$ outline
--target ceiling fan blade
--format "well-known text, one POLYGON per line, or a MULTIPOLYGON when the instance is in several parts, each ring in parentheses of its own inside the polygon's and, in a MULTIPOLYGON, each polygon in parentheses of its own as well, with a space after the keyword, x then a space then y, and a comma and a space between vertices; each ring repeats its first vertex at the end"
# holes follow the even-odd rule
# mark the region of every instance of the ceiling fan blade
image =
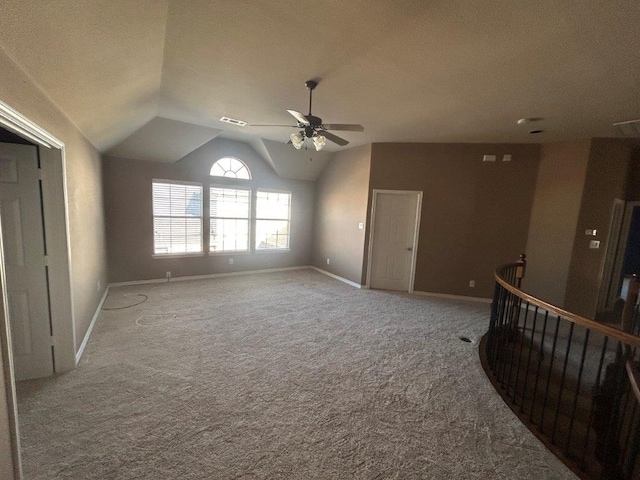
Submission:
POLYGON ((308 119, 302 114, 299 112, 292 110, 287 110, 287 112, 291 114, 298 122, 304 125, 309 125, 310 123, 308 119))
POLYGON ((349 131, 358 132, 364 132, 364 126, 357 124, 323 124, 323 128, 327 130, 349 131))
POLYGON ((349 144, 349 142, 348 141, 329 132, 324 130, 320 133, 323 135, 329 140, 341 146, 345 146, 349 144))

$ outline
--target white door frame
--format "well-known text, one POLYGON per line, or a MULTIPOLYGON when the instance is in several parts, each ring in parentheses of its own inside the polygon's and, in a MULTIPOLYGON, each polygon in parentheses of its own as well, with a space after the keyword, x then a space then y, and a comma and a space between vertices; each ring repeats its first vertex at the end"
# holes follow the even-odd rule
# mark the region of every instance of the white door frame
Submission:
POLYGON ((414 235, 412 249, 412 256, 410 266, 410 272, 408 293, 413 293, 417 258, 417 252, 421 214, 421 210, 423 191, 395 190, 373 189, 370 223, 367 267, 366 282, 365 288, 370 288, 371 283, 371 279, 373 247, 373 242, 375 227, 375 219, 377 195, 382 194, 411 195, 417 196, 417 203, 414 235))
MULTIPOLYGON (((66 179, 65 144, 6 104, 0 101, 0 126, 38 145, 38 149, 41 160, 43 197, 43 212, 47 245, 47 255, 49 278, 56 280, 49 282, 51 306, 50 310, 53 335, 55 372, 63 372, 75 368, 76 364, 75 352, 76 346, 71 278, 72 266, 69 240, 68 211, 68 199, 66 179)), ((15 381, 6 295, 6 277, 4 259, 0 249, 0 278, 1 282, 0 309, 0 341, 2 345, 4 378, 6 385, 15 479, 20 480, 22 476, 15 381)), ((2 234, 0 230, 0 248, 2 244, 2 234)))
POLYGON ((611 291, 613 288, 614 271, 616 266, 616 262, 621 261, 618 254, 622 228, 625 216, 625 201, 621 199, 616 198, 613 202, 611 217, 608 232, 605 259, 600 276, 600 287, 597 306, 596 313, 607 310, 612 307, 611 300, 611 291))

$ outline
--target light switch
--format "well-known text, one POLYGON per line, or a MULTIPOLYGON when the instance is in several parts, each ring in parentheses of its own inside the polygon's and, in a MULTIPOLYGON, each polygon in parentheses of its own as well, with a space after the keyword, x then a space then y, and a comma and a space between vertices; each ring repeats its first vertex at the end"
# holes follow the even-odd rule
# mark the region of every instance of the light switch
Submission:
POLYGON ((595 229, 588 229, 585 231, 585 235, 592 236, 596 236, 597 234, 597 230, 595 229))
POLYGON ((483 162, 495 162, 496 160, 496 155, 484 155, 483 158, 483 162))
POLYGON ((510 162, 512 159, 512 155, 510 154, 504 154, 502 160, 504 162, 510 162))
POLYGON ((361 222, 359 223, 358 224, 358 229, 362 229, 364 228, 364 224, 361 222))
POLYGON ((595 240, 591 240, 593 241, 590 241, 589 248, 592 249, 599 249, 600 247, 600 241, 595 240))

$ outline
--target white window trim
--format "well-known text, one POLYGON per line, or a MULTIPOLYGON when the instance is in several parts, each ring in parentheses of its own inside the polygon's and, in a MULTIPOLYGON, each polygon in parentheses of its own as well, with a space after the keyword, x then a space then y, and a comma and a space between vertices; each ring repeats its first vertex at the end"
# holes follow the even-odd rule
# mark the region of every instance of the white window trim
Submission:
POLYGON ((221 157, 214 161, 210 168, 209 173, 209 177, 219 178, 223 178, 233 180, 244 181, 244 182, 252 180, 252 176, 251 171, 248 166, 244 161, 237 157, 229 155, 226 155, 221 157), (217 163, 226 158, 238 161, 243 165, 247 172, 249 178, 228 177, 228 176, 212 174, 211 171, 217 163))
MULTIPOLYGON (((255 190, 251 186, 245 185, 247 184, 238 185, 230 183, 209 183, 209 188, 219 188, 230 189, 243 190, 247 191, 251 193, 255 190)), ((216 177, 216 180, 219 180, 221 178, 229 178, 227 177, 216 177)), ((236 180, 235 178, 230 180, 236 180)))
POLYGON ((200 182, 189 181, 179 180, 160 178, 152 178, 152 183, 158 182, 159 183, 165 183, 178 184, 187 185, 198 186, 202 186, 204 185, 200 182))
MULTIPOLYGON (((168 259, 211 256, 240 256, 258 254, 286 253, 292 251, 292 231, 291 227, 292 221, 292 203, 293 195, 291 191, 278 189, 253 187, 243 184, 227 183, 227 181, 235 182, 239 180, 243 182, 248 180, 228 177, 214 177, 223 181, 225 183, 208 183, 160 178, 153 178, 151 183, 161 183, 198 186, 202 188, 202 215, 200 219, 202 227, 201 244, 201 252, 171 253, 152 253, 152 259, 168 259), (220 251, 210 251, 210 222, 212 218, 210 208, 210 188, 243 190, 248 192, 250 201, 248 222, 249 228, 249 246, 248 250, 220 251), (288 230, 289 244, 288 248, 267 248, 259 249, 256 245, 256 225, 259 220, 274 220, 272 219, 259 219, 256 214, 258 192, 288 194, 290 198, 288 213, 288 230), (209 229, 205 232, 204 228, 205 210, 205 189, 207 189, 208 213, 209 229)), ((152 219, 156 217, 153 213, 153 196, 152 199, 152 219)), ((153 247, 155 248, 155 241, 153 247)))
POLYGON ((155 232, 152 248, 152 258, 156 259, 161 258, 170 258, 193 257, 204 256, 206 253, 204 249, 204 185, 199 182, 167 179, 153 178, 152 179, 151 187, 152 185, 152 207, 151 209, 152 221, 155 220, 156 216, 153 211, 153 183, 161 183, 181 185, 198 186, 202 188, 201 202, 202 200, 200 221, 201 227, 200 248, 200 252, 168 253, 155 253, 155 232))

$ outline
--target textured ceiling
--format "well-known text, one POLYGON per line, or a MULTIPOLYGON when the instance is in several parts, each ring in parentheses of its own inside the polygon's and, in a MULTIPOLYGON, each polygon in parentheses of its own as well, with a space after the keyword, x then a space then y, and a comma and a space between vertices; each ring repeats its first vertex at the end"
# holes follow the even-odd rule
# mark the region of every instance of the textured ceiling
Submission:
POLYGON ((172 163, 180 159, 217 136, 221 130, 158 117, 154 118, 117 145, 105 152, 109 155, 122 158, 148 160, 172 163))
POLYGON ((167 14, 167 2, 148 0, 85 1, 81 0, 3 0, 1 4, 0 25, 0 46, 74 123, 99 150, 103 151, 116 144, 151 120, 157 113, 162 72, 167 14))
POLYGON ((201 0, 3 0, 0 18, 0 45, 102 152, 117 146, 157 116, 224 131, 220 134, 253 142, 260 138, 284 144, 292 130, 274 127, 236 127, 218 122, 223 115, 257 124, 293 124, 286 108, 307 113, 308 97, 303 82, 312 78, 321 81, 314 93, 313 113, 328 123, 361 123, 366 132, 341 134, 354 146, 374 142, 542 142, 597 136, 615 136, 614 122, 640 118, 640 2, 630 0, 571 2, 565 0, 513 1, 423 1, 319 0, 309 4, 294 0, 209 1, 201 0), (543 117, 535 127, 546 131, 534 137, 528 133, 530 126, 515 125, 520 117, 543 117))

